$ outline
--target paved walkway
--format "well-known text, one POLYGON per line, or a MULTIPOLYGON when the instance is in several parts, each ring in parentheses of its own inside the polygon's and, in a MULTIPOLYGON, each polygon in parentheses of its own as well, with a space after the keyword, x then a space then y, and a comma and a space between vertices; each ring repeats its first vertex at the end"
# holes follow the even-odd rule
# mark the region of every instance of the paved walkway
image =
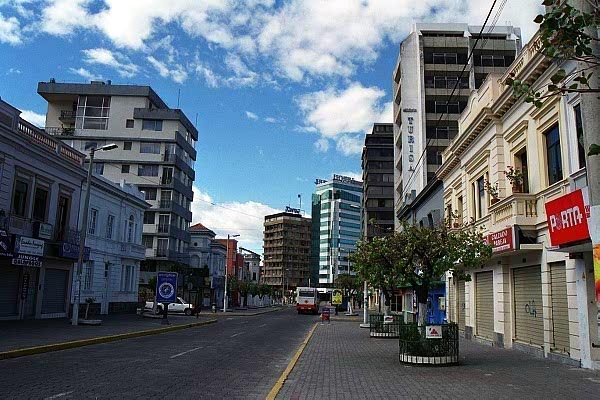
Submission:
MULTIPOLYGON (((32 347, 100 337, 160 328, 166 327, 161 324, 161 318, 148 318, 134 314, 115 314, 98 316, 102 320, 102 324, 98 326, 88 326, 84 325, 72 326, 67 318, 57 319, 10 321, 0 321, 0 352, 32 347)), ((215 318, 224 317, 252 316, 275 311, 280 309, 275 307, 258 309, 237 310, 233 312, 221 313, 202 312, 198 319, 194 316, 186 316, 177 314, 169 315, 169 321, 171 325, 180 325, 210 320, 215 318)))
POLYGON ((463 340, 460 344, 460 365, 452 367, 428 367, 408 366, 398 363, 398 339, 370 339, 368 329, 362 329, 354 322, 333 322, 329 325, 318 325, 311 339, 278 395, 277 399, 379 399, 388 398, 465 399, 505 399, 526 398, 553 399, 568 398, 587 399, 600 399, 600 374, 532 356, 515 350, 499 349, 463 340))

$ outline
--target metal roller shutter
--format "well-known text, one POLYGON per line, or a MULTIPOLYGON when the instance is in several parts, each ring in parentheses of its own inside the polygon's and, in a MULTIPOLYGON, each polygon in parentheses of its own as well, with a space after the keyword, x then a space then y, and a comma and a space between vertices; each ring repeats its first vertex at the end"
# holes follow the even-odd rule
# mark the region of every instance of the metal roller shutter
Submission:
POLYGON ((465 281, 461 279, 458 283, 458 301, 457 318, 459 330, 464 331, 465 329, 465 281))
POLYGON ((18 310, 17 308, 19 291, 19 285, 20 269, 12 266, 2 266, 0 274, 0 316, 9 316, 16 315, 18 310))
POLYGON ((455 301, 456 295, 455 297, 456 287, 456 281, 454 278, 450 278, 448 282, 449 283, 448 288, 448 311, 447 309, 448 315, 448 321, 456 322, 456 315, 455 310, 456 306, 455 301))
POLYGON ((567 294, 565 262, 550 264, 551 280, 552 323, 553 327, 553 339, 552 350, 568 354, 570 352, 569 331, 568 303, 567 294))
POLYGON ((475 313, 476 319, 476 335, 488 339, 493 340, 494 326, 494 315, 493 292, 493 272, 486 272, 478 273, 475 275, 476 295, 475 313))
POLYGON ((543 327, 542 287, 541 282, 541 270, 540 266, 532 266, 534 267, 518 268, 513 270, 514 291, 515 333, 515 340, 531 344, 542 346, 544 338, 543 327))
POLYGON ((51 269, 45 269, 44 290, 42 304, 42 314, 58 314, 66 312, 66 304, 69 270, 51 269))

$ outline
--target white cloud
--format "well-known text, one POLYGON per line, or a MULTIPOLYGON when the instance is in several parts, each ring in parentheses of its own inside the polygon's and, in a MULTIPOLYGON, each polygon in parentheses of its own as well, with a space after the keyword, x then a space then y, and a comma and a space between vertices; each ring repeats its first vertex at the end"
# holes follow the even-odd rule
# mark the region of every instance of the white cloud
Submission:
POLYGON ((328 151, 330 146, 329 141, 328 139, 322 137, 315 141, 314 144, 315 149, 317 152, 324 153, 328 151))
POLYGON ((245 111, 245 113, 247 117, 248 118, 254 120, 258 120, 259 117, 254 113, 249 111, 245 111))
POLYGON ((78 75, 84 78, 85 78, 86 81, 99 80, 103 79, 101 75, 96 75, 82 67, 81 67, 77 69, 73 68, 69 68, 69 71, 74 74, 78 75))
POLYGON ((188 74, 181 65, 176 65, 174 69, 169 69, 165 63, 158 60, 152 56, 148 56, 147 59, 154 67, 159 73, 163 77, 169 77, 177 83, 183 83, 187 78, 188 74))
POLYGON ((205 80, 207 85, 212 88, 216 88, 220 86, 219 82, 219 78, 214 72, 211 68, 202 63, 198 63, 195 68, 196 74, 205 80))
POLYGON ((74 30, 81 27, 83 28, 92 26, 92 20, 85 7, 90 3, 90 0, 48 0, 48 6, 43 9, 41 21, 41 29, 50 34, 61 36, 72 34, 74 30))
POLYGON ((82 50, 85 56, 83 61, 89 64, 97 64, 106 66, 114 69, 121 77, 130 78, 136 75, 139 69, 138 66, 130 62, 126 56, 118 52, 113 52, 104 48, 96 48, 92 49, 82 50))
POLYGON ((202 192, 197 188, 193 186, 194 196, 194 200, 191 207, 193 218, 193 224, 200 223, 212 230, 220 237, 225 237, 229 234, 241 234, 237 239, 242 247, 253 249, 262 254, 264 216, 276 213, 281 211, 264 204, 252 201, 242 202, 229 202, 215 205, 213 200, 209 194, 202 192))
POLYGON ((46 117, 44 114, 40 114, 30 110, 22 110, 20 117, 33 124, 39 127, 43 128, 45 125, 46 117))
POLYGON ((20 69, 16 68, 9 68, 9 69, 6 73, 6 75, 10 75, 12 74, 19 75, 23 72, 20 69))
POLYGON ((4 17, 0 12, 0 43, 6 43, 11 45, 15 45, 20 44, 22 40, 20 28, 20 24, 19 20, 15 17, 4 17))
POLYGON ((268 123, 274 124, 280 122, 275 118, 271 117, 268 117, 264 118, 264 121, 268 123))
MULTIPOLYGON (((385 93, 382 89, 375 87, 365 87, 358 83, 353 83, 347 89, 339 91, 332 88, 307 94, 298 98, 297 102, 304 115, 306 127, 301 128, 302 130, 319 132, 323 139, 333 139, 337 144, 336 149, 345 155, 361 154, 364 138, 364 133, 370 130, 374 122, 382 122, 381 119, 390 120, 392 116, 392 103, 381 104, 381 100, 385 97, 385 93)), ((326 141, 321 140, 314 144, 318 151, 327 151, 326 141)))

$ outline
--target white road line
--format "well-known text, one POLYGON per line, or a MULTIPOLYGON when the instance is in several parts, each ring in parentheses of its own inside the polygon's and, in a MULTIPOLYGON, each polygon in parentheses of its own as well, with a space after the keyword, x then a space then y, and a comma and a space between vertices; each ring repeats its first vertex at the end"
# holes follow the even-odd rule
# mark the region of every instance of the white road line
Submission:
POLYGON ((243 321, 239 323, 237 323, 241 325, 242 324, 246 324, 249 322, 247 321, 243 321))
POLYGON ((74 392, 73 390, 71 391, 61 393, 48 397, 47 397, 43 400, 50 400, 55 399, 66 396, 74 392))
POLYGON ((186 354, 191 352, 196 351, 203 348, 204 347, 198 347, 193 349, 174 355, 170 357, 172 359, 186 354))
POLYGON ((259 327, 263 327, 267 326, 267 324, 263 324, 257 327, 261 328, 259 327))
POLYGON ((246 332, 241 332, 230 336, 230 338, 232 338, 240 335, 245 333, 246 332))

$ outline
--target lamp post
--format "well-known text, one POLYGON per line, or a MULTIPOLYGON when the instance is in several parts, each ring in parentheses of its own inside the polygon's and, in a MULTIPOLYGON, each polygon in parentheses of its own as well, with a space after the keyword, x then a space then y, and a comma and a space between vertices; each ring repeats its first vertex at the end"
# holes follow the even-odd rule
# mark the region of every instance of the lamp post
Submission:
POLYGON ((87 224, 89 208, 90 189, 93 166, 94 155, 96 151, 110 151, 119 147, 113 143, 98 147, 94 147, 90 149, 90 161, 88 167, 86 192, 83 211, 79 248, 74 296, 72 319, 72 325, 74 326, 78 325, 79 317, 79 307, 81 287, 83 258, 84 258, 85 241, 87 234, 87 224))
POLYGON ((226 249, 225 270, 225 276, 224 293, 223 308, 223 312, 227 312, 228 300, 227 286, 228 280, 228 273, 227 269, 228 265, 229 249, 229 244, 230 238, 235 238, 241 236, 238 234, 232 235, 228 234, 227 237, 226 249))

